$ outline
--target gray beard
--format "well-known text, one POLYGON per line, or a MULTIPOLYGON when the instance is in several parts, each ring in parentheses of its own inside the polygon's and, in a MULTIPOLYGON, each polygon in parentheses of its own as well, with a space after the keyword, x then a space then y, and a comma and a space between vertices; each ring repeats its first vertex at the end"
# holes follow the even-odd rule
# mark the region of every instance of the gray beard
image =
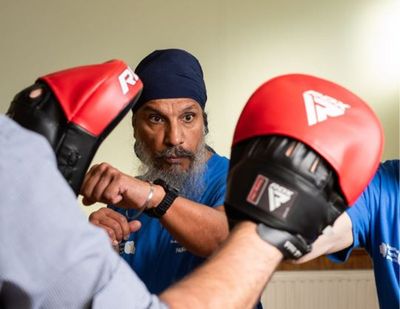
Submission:
MULTIPOLYGON (((203 138, 196 151, 190 155, 191 163, 188 170, 184 170, 179 166, 172 165, 168 169, 164 169, 157 166, 155 161, 143 142, 136 140, 134 145, 134 149, 137 156, 140 159, 141 163, 138 168, 139 178, 148 181, 153 181, 159 178, 164 180, 169 185, 179 190, 179 195, 186 198, 193 200, 199 199, 203 193, 205 188, 205 185, 203 176, 206 170, 206 161, 207 149, 204 138, 203 138)), ((174 151, 170 149, 166 151, 174 151)))

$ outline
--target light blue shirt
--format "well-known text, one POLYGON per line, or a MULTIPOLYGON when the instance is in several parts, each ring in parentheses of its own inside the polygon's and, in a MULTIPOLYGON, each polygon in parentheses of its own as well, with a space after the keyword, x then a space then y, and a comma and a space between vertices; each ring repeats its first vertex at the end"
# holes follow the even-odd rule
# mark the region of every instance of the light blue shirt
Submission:
POLYGON ((76 198, 57 168, 54 153, 45 139, 37 134, 23 129, 10 119, 0 115, 0 186, 1 190, 0 209, 0 305, 9 308, 83 308, 87 307, 100 308, 166 308, 157 297, 149 293, 145 286, 125 262, 115 253, 105 232, 89 224, 77 205, 76 198))

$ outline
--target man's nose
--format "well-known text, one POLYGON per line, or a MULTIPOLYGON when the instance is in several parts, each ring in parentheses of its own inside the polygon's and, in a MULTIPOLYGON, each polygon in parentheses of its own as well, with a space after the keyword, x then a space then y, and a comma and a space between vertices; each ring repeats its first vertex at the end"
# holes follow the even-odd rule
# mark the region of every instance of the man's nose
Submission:
POLYGON ((184 140, 184 133, 181 127, 176 123, 170 123, 167 129, 167 131, 165 137, 165 143, 169 146, 177 146, 183 144, 184 140))

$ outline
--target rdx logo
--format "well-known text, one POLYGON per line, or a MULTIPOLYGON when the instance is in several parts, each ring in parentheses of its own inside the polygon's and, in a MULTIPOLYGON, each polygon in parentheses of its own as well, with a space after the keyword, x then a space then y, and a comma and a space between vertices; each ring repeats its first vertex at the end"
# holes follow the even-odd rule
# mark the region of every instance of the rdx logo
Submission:
POLYGON ((122 92, 125 96, 129 91, 129 87, 128 85, 134 86, 139 79, 138 77, 133 71, 130 67, 127 67, 118 77, 122 92))
POLYGON ((311 126, 324 121, 328 119, 328 117, 336 117, 344 115, 347 109, 349 109, 351 106, 340 101, 332 97, 323 94, 313 90, 309 90, 305 92, 304 91, 303 95, 307 116, 309 126, 311 126))

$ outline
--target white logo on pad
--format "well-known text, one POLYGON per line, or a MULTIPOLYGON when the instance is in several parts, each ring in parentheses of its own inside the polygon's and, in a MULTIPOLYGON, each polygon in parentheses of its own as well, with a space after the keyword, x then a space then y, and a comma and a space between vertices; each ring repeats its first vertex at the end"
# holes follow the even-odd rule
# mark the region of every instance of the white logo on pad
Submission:
POLYGON ((302 254, 300 250, 298 250, 296 246, 288 240, 287 239, 283 245, 283 247, 296 257, 298 258, 302 256, 302 254))
POLYGON ((345 111, 350 108, 350 105, 344 103, 332 97, 325 95, 313 90, 308 90, 303 93, 303 95, 307 116, 308 121, 308 125, 311 126, 324 121, 329 117, 336 117, 344 115, 345 111))
POLYGON ((137 75, 134 73, 130 67, 127 67, 118 77, 122 92, 125 96, 128 93, 129 89, 129 88, 128 84, 133 86, 134 85, 135 85, 138 79, 139 79, 137 75))
POLYGON ((289 201, 290 201, 291 197, 292 197, 293 193, 292 191, 276 183, 271 183, 271 184, 268 189, 269 201, 269 207, 271 212, 278 208, 289 201))

